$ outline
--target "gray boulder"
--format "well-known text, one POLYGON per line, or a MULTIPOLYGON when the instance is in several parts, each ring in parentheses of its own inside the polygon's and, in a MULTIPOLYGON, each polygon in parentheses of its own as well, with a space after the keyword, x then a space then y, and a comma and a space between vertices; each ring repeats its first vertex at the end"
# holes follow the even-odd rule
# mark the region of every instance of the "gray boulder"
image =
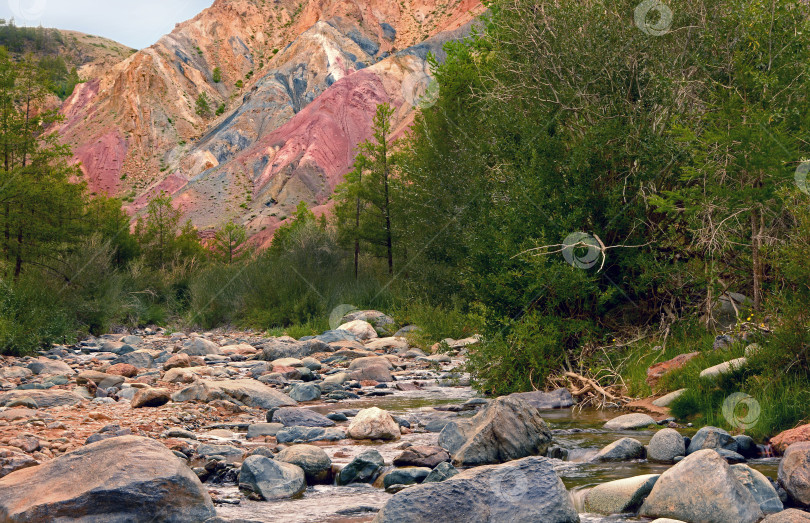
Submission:
POLYGON ((718 453, 711 449, 704 449, 691 454, 661 475, 640 510, 640 515, 650 517, 667 517, 680 520, 713 523, 733 522, 738 523, 755 523, 764 517, 760 505, 748 489, 739 482, 726 461, 718 453))
POLYGON ((275 437, 280 430, 284 427, 282 423, 258 423, 256 424, 251 424, 248 428, 246 436, 247 439, 252 439, 269 436, 275 437))
POLYGON ((338 473, 337 482, 338 485, 347 485, 353 483, 372 483, 377 477, 384 467, 384 461, 382 455, 376 450, 369 450, 356 457, 338 473))
POLYGON ((315 446, 303 444, 294 445, 283 450, 274 458, 279 461, 296 465, 302 469, 308 482, 313 483, 323 482, 330 479, 332 461, 323 449, 315 446))
POLYGON ((318 441, 338 441, 346 438, 345 431, 336 428, 306 427, 299 426, 287 427, 281 430, 276 435, 277 443, 306 443, 318 441))
POLYGON ((123 354, 111 362, 111 365, 124 364, 129 364, 140 369, 151 368, 154 364, 154 359, 149 351, 142 350, 135 351, 123 354))
POLYGON ((459 474, 459 472, 450 462, 443 462, 438 464, 424 480, 423 483, 431 483, 444 481, 459 474))
POLYGON ((621 415, 606 422, 603 428, 607 430, 635 430, 648 427, 656 424, 655 420, 649 415, 641 413, 630 413, 632 414, 621 415))
POLYGON ((289 498, 302 493, 306 488, 306 483, 304 471, 296 465, 276 461, 260 455, 254 455, 247 458, 240 469, 239 480, 239 488, 250 497, 268 501, 289 498))
POLYGON ((310 383, 301 383, 293 385, 289 393, 289 396, 296 401, 301 402, 306 402, 318 400, 321 396, 321 390, 316 384, 310 383))
POLYGON ((29 364, 27 368, 37 375, 72 375, 76 373, 71 367, 62 361, 51 359, 44 357, 39 357, 37 360, 29 364))
POLYGON ((579 517, 562 482, 553 469, 550 461, 545 458, 530 457, 500 465, 486 466, 469 469, 445 481, 414 486, 395 494, 375 517, 373 523, 433 523, 439 521, 445 523, 541 522, 546 523, 579 523, 579 517))
POLYGON ((219 346, 215 343, 209 340, 202 338, 196 338, 188 343, 184 348, 180 350, 180 354, 186 354, 190 356, 222 355, 223 353, 219 346))
POLYGON ((598 485, 590 490, 585 497, 585 510, 588 512, 607 515, 626 513, 634 513, 641 505, 654 486, 659 477, 656 473, 613 481, 598 485))
POLYGON ((785 450, 783 458, 779 466, 778 475, 778 481, 788 494, 790 500, 800 507, 810 507, 810 442, 798 442, 792 444, 785 450))
POLYGON ((764 514, 773 514, 782 511, 784 508, 782 503, 776 490, 769 480, 760 472, 744 464, 735 464, 730 466, 731 471, 740 483, 747 488, 754 498, 759 504, 761 509, 764 514))
POLYGON ((161 521, 177 523, 204 521, 216 515, 210 496, 195 474, 159 442, 146 438, 134 436, 122 436, 96 442, 35 467, 19 470, 0 479, 0 512, 4 521, 161 521))
POLYGON ((691 454, 698 451, 706 449, 725 449, 733 452, 737 452, 737 444, 735 439, 724 430, 716 427, 707 426, 700 429, 692 438, 687 450, 687 454, 691 454))
POLYGON ((430 468, 424 467, 411 467, 391 470, 383 478, 383 484, 386 489, 394 485, 412 485, 420 483, 432 472, 430 468))
POLYGON ((287 427, 297 426, 304 427, 331 427, 335 426, 335 422, 320 414, 309 409, 301 408, 284 407, 278 409, 273 412, 271 421, 280 423, 287 427))
POLYGON ((651 439, 647 448, 647 459, 657 462, 666 463, 672 463, 677 457, 686 455, 686 451, 685 442, 683 436, 674 429, 666 428, 655 433, 651 439))
POLYGON ((469 420, 449 422, 439 435, 439 445, 447 450, 451 455, 455 465, 472 466, 510 461, 528 456, 545 454, 552 438, 549 430, 538 409, 517 398, 511 397, 501 397, 490 402, 477 414, 469 420))
POLYGON ((81 403, 86 399, 74 392, 58 389, 50 390, 17 390, 0 393, 0 406, 8 406, 15 403, 24 402, 24 403, 33 402, 35 408, 48 408, 68 406, 73 406, 81 403))
POLYGON ((288 396, 253 379, 235 379, 224 381, 200 381, 172 395, 172 400, 176 402, 194 401, 209 402, 215 400, 235 401, 248 406, 266 409, 271 409, 284 406, 293 406, 298 403, 288 396))
POLYGON ((570 392, 565 388, 561 388, 550 392, 537 391, 521 393, 514 393, 509 396, 516 397, 524 401, 534 407, 543 410, 566 408, 572 407, 575 403, 574 399, 570 392))
POLYGON ((592 461, 601 462, 612 462, 627 461, 635 459, 643 459, 645 455, 645 450, 643 445, 637 440, 630 438, 623 438, 608 445, 599 451, 592 461))

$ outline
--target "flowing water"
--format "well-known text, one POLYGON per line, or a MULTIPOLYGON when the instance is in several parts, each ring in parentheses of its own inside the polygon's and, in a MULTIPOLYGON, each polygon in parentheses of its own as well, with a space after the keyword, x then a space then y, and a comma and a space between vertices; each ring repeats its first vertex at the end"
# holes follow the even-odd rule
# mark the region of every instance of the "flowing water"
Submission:
MULTIPOLYGON (((645 474, 661 474, 670 466, 639 461, 616 463, 593 463, 588 460, 602 447, 627 435, 647 444, 655 431, 606 431, 601 428, 608 419, 617 416, 616 412, 594 410, 560 409, 542 413, 554 433, 554 444, 569 450, 568 461, 554 460, 555 468, 569 491, 583 523, 616 523, 650 521, 626 516, 602 516, 582 513, 585 493, 595 485, 609 481, 645 474)), ((254 502, 241 497, 236 486, 214 488, 215 497, 229 503, 217 505, 217 512, 222 518, 262 522, 309 523, 369 522, 391 496, 380 487, 368 485, 356 485, 345 487, 319 485, 309 488, 300 498, 273 502, 254 502)), ((428 387, 418 391, 397 392, 393 395, 329 404, 314 405, 310 408, 324 414, 332 412, 376 406, 412 422, 471 415, 475 412, 454 413, 442 410, 448 406, 463 403, 476 395, 469 387, 428 387)), ((404 435, 399 441, 381 444, 346 441, 318 444, 327 452, 338 469, 369 448, 376 448, 389 464, 399 454, 403 443, 437 445, 438 433, 416 433, 404 435)), ((776 476, 778 459, 764 459, 747 462, 770 478, 776 476)), ((684 429, 681 433, 690 437, 696 430, 684 429)))

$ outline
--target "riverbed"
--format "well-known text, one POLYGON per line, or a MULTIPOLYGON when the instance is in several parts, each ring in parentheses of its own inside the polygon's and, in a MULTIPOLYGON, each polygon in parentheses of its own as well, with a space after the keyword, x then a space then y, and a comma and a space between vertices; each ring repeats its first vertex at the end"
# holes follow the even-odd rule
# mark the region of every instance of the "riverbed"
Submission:
MULTIPOLYGON (((569 451, 567 461, 553 459, 555 468, 568 489, 584 523, 616 523, 650 521, 642 518, 623 516, 602 516, 582 512, 584 494, 590 487, 609 481, 646 474, 660 474, 672 466, 639 460, 619 463, 594 463, 589 460, 602 447, 623 437, 632 437, 647 445, 655 430, 627 431, 609 431, 602 428, 605 422, 620 413, 609 410, 584 410, 571 408, 541 411, 553 432, 555 444, 569 451)), ((217 512, 222 518, 262 522, 313 523, 369 522, 391 496, 379 487, 363 484, 344 487, 329 485, 310 486, 300 498, 273 502, 251 501, 241 496, 235 486, 227 486, 213 489, 215 499, 224 499, 230 502, 217 505, 217 512)), ((332 403, 315 403, 307 407, 322 414, 377 406, 414 424, 428 420, 473 415, 476 411, 454 412, 445 409, 464 403, 477 395, 470 387, 444 387, 422 381, 423 389, 414 391, 396 391, 393 395, 332 403)), ((403 444, 436 445, 439 433, 434 432, 413 432, 394 442, 373 444, 344 440, 339 442, 319 444, 331 458, 336 470, 372 446, 378 450, 389 465, 400 452, 403 444)), ((776 477, 778 459, 749 460, 749 465, 770 477, 776 477)), ((686 428, 678 430, 685 436, 691 436, 696 429, 686 428)))

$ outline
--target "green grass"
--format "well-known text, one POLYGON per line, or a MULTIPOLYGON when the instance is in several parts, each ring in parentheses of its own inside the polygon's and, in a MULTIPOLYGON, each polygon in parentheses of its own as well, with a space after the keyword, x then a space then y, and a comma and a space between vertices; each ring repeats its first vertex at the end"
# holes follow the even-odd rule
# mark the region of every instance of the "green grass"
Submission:
POLYGON ((681 354, 696 352, 703 352, 707 353, 695 360, 701 360, 704 356, 711 359, 712 347, 715 335, 694 324, 685 323, 673 327, 673 331, 667 339, 665 350, 656 349, 663 343, 658 339, 645 339, 622 350, 608 350, 604 353, 598 354, 601 361, 597 361, 594 366, 602 365, 614 371, 622 377, 627 388, 627 394, 634 397, 645 397, 657 392, 663 392, 677 389, 672 389, 663 381, 654 392, 646 382, 648 368, 657 363, 669 360, 681 354))

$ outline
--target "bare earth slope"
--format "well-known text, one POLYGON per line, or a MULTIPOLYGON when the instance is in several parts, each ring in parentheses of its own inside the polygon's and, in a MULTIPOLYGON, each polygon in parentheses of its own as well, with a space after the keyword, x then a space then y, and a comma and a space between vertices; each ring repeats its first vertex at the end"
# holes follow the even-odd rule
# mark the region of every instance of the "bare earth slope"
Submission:
POLYGON ((478 0, 410 0, 399 4, 377 0, 219 0, 191 21, 184 22, 150 48, 135 53, 94 80, 80 85, 62 107, 66 120, 60 130, 64 141, 72 146, 92 190, 125 196, 133 213, 143 208, 154 195, 167 191, 200 229, 216 227, 229 218, 248 224, 261 243, 302 199, 313 205, 323 205, 352 162, 357 144, 368 137, 375 106, 386 101, 398 107, 397 120, 407 122, 413 109, 401 86, 424 76, 427 51, 441 53, 442 42, 464 35, 465 27, 485 10, 478 0), (196 101, 203 92, 213 110, 198 115, 196 101), (215 83, 215 68, 222 79, 215 83))

